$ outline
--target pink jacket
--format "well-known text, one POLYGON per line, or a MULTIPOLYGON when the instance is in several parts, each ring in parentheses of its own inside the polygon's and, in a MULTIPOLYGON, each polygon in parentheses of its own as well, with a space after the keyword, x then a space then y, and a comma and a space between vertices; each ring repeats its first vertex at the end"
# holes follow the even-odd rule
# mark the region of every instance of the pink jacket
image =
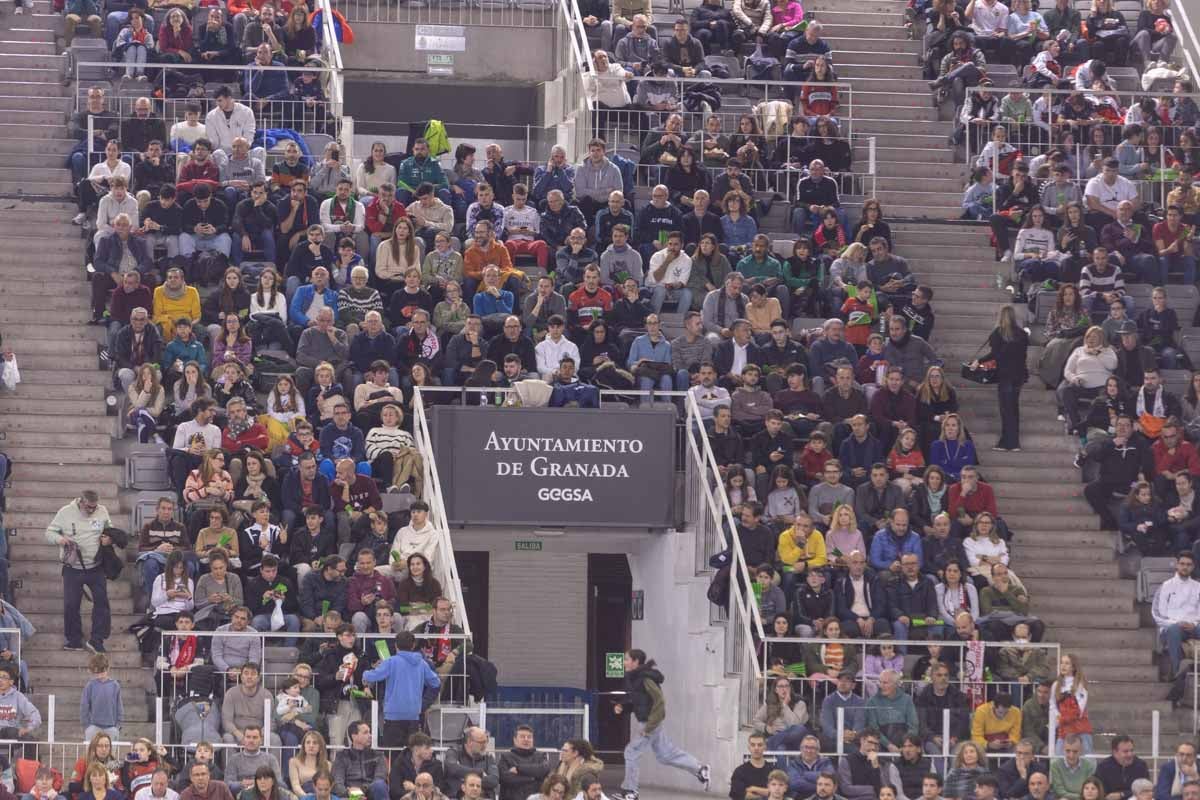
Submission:
POLYGON ((803 21, 804 13, 802 6, 799 2, 788 2, 782 15, 777 7, 773 5, 771 8, 772 20, 772 25, 783 25, 789 28, 798 24, 803 21))

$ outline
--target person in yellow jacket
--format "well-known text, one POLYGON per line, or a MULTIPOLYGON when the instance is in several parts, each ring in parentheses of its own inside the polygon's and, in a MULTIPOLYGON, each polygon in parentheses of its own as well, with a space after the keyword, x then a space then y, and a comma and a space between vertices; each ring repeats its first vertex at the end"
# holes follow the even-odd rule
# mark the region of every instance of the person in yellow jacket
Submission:
POLYGON ((974 712, 972 720, 972 739, 989 753, 998 752, 1012 752, 1021 737, 1022 712, 1013 706, 1011 695, 999 692, 992 701, 981 704, 974 712))
POLYGON ((183 316, 197 324, 201 317, 201 302, 197 288, 186 285, 183 270, 177 267, 173 267, 167 270, 165 283, 155 288, 153 296, 153 321, 160 327, 165 341, 169 341, 174 335, 176 320, 183 316))
POLYGON ((795 517, 793 526, 786 529, 779 535, 776 554, 777 560, 782 566, 783 575, 781 588, 790 603, 797 582, 812 568, 824 568, 827 564, 827 556, 823 534, 815 529, 811 518, 807 513, 801 512, 795 517))

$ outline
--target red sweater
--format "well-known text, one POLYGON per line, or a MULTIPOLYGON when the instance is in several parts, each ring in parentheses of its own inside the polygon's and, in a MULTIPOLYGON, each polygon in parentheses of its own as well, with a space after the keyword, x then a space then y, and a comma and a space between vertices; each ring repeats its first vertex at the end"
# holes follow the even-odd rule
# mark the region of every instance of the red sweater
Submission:
POLYGON ((219 169, 211 158, 202 164, 194 160, 189 160, 180 171, 177 187, 179 191, 193 192, 200 183, 208 183, 213 190, 220 187, 219 169))
POLYGON ((266 451, 269 444, 269 438, 266 428, 260 423, 256 422, 239 436, 235 438, 230 435, 228 428, 222 431, 221 449, 230 453, 237 453, 250 447, 261 451, 266 451))
POLYGON ((811 480, 822 480, 825 463, 833 458, 833 455, 827 447, 819 453, 813 450, 807 445, 802 452, 800 462, 804 477, 811 480))
POLYGON ((1169 453, 1163 440, 1159 438, 1151 448, 1154 461, 1154 468, 1156 476, 1166 471, 1174 472, 1185 471, 1194 476, 1200 476, 1200 456, 1192 443, 1181 440, 1177 446, 1173 454, 1169 453))
POLYGON ((378 234, 387 226, 387 234, 391 234, 398 219, 407 217, 407 212, 404 204, 398 201, 393 201, 389 220, 386 226, 380 219, 380 213, 383 209, 382 201, 376 200, 366 207, 364 224, 369 233, 378 234))
POLYGON ((975 491, 964 498, 962 494, 962 483, 956 483, 951 486, 948 492, 948 510, 952 519, 958 518, 960 508, 973 517, 985 510, 994 516, 999 516, 994 493, 989 484, 979 480, 975 491))

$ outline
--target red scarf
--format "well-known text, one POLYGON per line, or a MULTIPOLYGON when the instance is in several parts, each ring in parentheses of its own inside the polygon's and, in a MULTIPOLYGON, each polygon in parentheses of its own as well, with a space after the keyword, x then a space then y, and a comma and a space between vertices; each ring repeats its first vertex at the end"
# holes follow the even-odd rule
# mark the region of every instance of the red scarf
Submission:
POLYGON ((186 637, 175 637, 175 643, 172 648, 172 664, 173 668, 185 668, 191 665, 195 657, 197 648, 197 637, 193 636, 186 637))

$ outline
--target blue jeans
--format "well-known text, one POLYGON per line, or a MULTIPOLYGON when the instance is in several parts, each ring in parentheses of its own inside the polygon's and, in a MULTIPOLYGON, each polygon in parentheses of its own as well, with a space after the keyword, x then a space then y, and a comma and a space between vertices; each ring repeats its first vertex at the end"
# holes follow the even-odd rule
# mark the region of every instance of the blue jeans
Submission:
POLYGON ((1182 367, 1181 358, 1181 353, 1175 348, 1167 346, 1158 351, 1157 356, 1158 365, 1162 369, 1177 369, 1182 367))
POLYGON ((1172 676, 1179 672, 1183 656, 1182 645, 1184 640, 1200 638, 1200 629, 1194 628, 1190 631, 1186 630, 1179 624, 1173 624, 1162 630, 1160 634, 1161 639, 1171 664, 1172 676))
POLYGON ((667 289, 662 283, 652 287, 651 306, 656 314, 660 313, 665 303, 669 300, 674 301, 679 312, 685 312, 691 308, 692 296, 692 290, 686 287, 675 289, 667 289))
POLYGON ((125 77, 133 77, 136 75, 144 75, 145 71, 144 66, 148 59, 148 50, 144 45, 138 44, 131 44, 126 48, 122 54, 122 61, 128 65, 125 70, 125 77))
POLYGON ((655 389, 666 392, 674 390, 674 381, 671 375, 664 375, 656 381, 652 378, 638 377, 638 389, 645 391, 650 391, 655 389))
MULTIPOLYGON (((807 232, 811 233, 820 222, 820 218, 812 213, 806 208, 801 205, 793 209, 791 217, 792 229, 797 235, 803 235, 807 232)), ((840 208, 835 208, 834 211, 843 230, 849 232, 849 228, 845 212, 840 208)))
POLYGON ((802 739, 810 733, 805 725, 793 725, 770 736, 766 739, 767 751, 799 751, 802 739))
MULTIPOLYGON (((274 264, 276 256, 276 244, 273 232, 265 231, 258 234, 251 233, 247 234, 252 244, 262 256, 261 261, 274 264)), ((230 235, 230 259, 232 264, 240 265, 245 255, 242 249, 241 235, 230 235)))
POLYGON ((1156 257, 1148 254, 1140 253, 1129 258, 1129 269, 1136 274, 1138 278, 1157 286, 1165 285, 1167 277, 1167 267, 1156 257))
POLYGON ((688 391, 691 386, 691 375, 687 369, 681 369, 676 372, 674 380, 674 389, 677 391, 688 391))
POLYGON ((1162 282, 1155 285, 1165 285, 1168 274, 1172 269, 1182 271, 1184 284, 1194 284, 1196 280, 1196 261, 1193 256, 1181 255, 1172 255, 1168 256, 1159 256, 1162 282))
POLYGON ((989 219, 992 213, 992 209, 980 203, 971 203, 965 208, 961 218, 967 220, 971 220, 980 221, 989 219))
MULTIPOLYGON (((904 640, 909 638, 909 625, 894 620, 891 624, 893 635, 897 640, 904 640)), ((943 626, 932 626, 923 629, 927 631, 927 638, 931 640, 940 640, 944 638, 944 630, 943 626)), ((907 653, 906 647, 900 645, 899 650, 903 653, 907 653)))
POLYGON ((226 233, 222 233, 211 236, 201 236, 185 233, 181 233, 179 239, 179 252, 181 256, 187 257, 192 255, 198 250, 217 250, 227 257, 231 256, 232 242, 230 235, 226 233))
MULTIPOLYGON (((127 11, 113 11, 106 16, 104 27, 104 37, 109 50, 111 50, 121 29, 128 21, 129 15, 127 11)), ((143 17, 147 31, 153 34, 155 30, 155 21, 149 13, 143 17)))
POLYGON ((631 740, 624 750, 625 764, 625 774, 620 788, 634 792, 638 791, 639 781, 639 759, 648 750, 652 750, 659 763, 697 775, 701 766, 695 757, 682 750, 667 737, 664 729, 661 725, 650 735, 641 734, 631 740))
MULTIPOLYGON (((253 628, 260 632, 267 633, 271 632, 271 614, 260 614, 254 616, 251 623, 253 628)), ((300 620, 298 616, 293 614, 284 614, 285 630, 290 633, 295 633, 300 631, 300 620)), ((286 639, 283 646, 291 647, 295 646, 295 639, 286 639)))

